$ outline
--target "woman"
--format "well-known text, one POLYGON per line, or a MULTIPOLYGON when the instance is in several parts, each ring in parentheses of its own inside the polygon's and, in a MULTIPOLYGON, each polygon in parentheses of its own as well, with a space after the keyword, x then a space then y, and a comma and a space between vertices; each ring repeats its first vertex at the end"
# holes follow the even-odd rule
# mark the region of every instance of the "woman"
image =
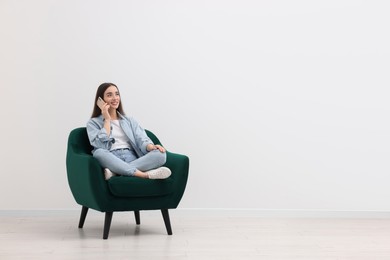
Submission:
POLYGON ((115 84, 111 83, 103 83, 98 88, 96 94, 94 107, 91 119, 87 122, 87 131, 90 143, 94 148, 92 152, 103 168, 106 180, 116 174, 143 178, 156 179, 163 179, 168 178, 171 174, 170 168, 165 167, 161 167, 166 161, 166 152, 165 148, 159 145, 155 145, 147 135, 144 129, 132 117, 126 117, 123 111, 119 90, 115 84), (99 98, 102 99, 101 103, 98 102, 99 98))

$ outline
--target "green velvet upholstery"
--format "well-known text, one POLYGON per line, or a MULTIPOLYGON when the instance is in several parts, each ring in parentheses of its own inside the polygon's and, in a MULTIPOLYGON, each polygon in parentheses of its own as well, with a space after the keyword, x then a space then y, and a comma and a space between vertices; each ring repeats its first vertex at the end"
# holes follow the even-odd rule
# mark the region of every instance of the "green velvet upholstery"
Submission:
POLYGON ((173 180, 169 179, 162 180, 152 180, 137 178, 131 178, 124 176, 116 176, 108 179, 108 184, 110 192, 115 196, 122 197, 131 197, 135 198, 140 197, 150 197, 163 196, 168 195, 174 192, 173 180))
MULTIPOLYGON (((67 154, 66 161, 68 182, 75 201, 86 209, 90 208, 102 212, 128 211, 153 210, 165 210, 177 208, 178 205, 184 193, 188 177, 189 165, 189 158, 184 155, 174 153, 167 151, 167 160, 165 166, 171 169, 172 174, 168 179, 162 180, 153 180, 122 176, 115 176, 107 181, 104 178, 103 170, 99 163, 91 154, 92 148, 89 142, 85 126, 71 131, 68 140, 67 154)), ((162 144, 152 132, 145 130, 155 144, 162 144)))

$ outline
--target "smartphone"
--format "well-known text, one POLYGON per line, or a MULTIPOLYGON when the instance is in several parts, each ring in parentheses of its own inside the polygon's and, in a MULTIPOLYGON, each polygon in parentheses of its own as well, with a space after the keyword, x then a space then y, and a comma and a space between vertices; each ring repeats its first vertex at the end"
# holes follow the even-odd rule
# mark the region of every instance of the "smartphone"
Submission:
POLYGON ((100 97, 98 97, 97 104, 97 106, 101 109, 102 109, 105 103, 103 99, 100 97))

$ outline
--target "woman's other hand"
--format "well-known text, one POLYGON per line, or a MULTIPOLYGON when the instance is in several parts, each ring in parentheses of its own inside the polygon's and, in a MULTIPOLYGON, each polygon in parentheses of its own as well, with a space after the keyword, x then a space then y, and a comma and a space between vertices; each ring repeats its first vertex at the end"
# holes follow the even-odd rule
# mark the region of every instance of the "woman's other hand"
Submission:
POLYGON ((149 151, 157 150, 158 149, 161 153, 165 153, 166 151, 166 149, 160 145, 148 144, 146 148, 148 152, 149 151))

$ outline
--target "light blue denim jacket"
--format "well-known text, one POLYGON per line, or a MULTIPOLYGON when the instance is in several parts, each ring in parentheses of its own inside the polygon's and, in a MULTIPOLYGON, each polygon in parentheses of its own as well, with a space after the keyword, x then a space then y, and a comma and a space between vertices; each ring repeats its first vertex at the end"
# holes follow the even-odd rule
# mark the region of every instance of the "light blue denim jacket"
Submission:
MULTIPOLYGON (((147 135, 145 131, 138 123, 135 119, 131 117, 127 117, 122 115, 118 112, 120 125, 130 141, 130 144, 137 154, 139 158, 140 157, 148 153, 146 148, 148 144, 154 144, 151 140, 147 135)), ((100 116, 92 118, 88 121, 87 126, 87 132, 89 140, 94 149, 92 152, 100 148, 110 150, 113 143, 115 143, 115 140, 112 136, 112 130, 109 137, 104 127, 104 118, 101 114, 100 116)))

